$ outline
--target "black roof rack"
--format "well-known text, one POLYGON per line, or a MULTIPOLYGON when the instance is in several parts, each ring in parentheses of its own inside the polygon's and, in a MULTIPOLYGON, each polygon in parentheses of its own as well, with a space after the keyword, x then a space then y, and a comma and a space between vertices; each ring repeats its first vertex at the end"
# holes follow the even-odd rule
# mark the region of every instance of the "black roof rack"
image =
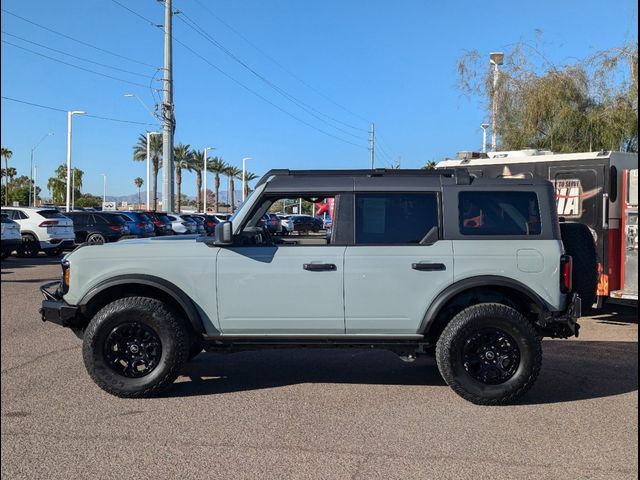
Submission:
POLYGON ((361 169, 351 170, 347 169, 327 170, 303 170, 273 169, 264 174, 255 187, 256 188, 266 183, 274 176, 336 176, 359 177, 408 176, 443 177, 455 178, 457 184, 462 184, 467 185, 471 183, 471 176, 466 168, 440 169, 431 170, 419 169, 379 169, 361 169))

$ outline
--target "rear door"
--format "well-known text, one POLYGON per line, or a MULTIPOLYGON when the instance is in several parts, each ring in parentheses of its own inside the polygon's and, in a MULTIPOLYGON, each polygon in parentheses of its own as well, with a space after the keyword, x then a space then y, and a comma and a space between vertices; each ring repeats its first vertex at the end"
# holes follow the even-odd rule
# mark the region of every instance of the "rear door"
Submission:
POLYGON ((438 192, 400 193, 357 193, 355 199, 355 245, 347 247, 345 254, 345 321, 347 334, 416 334, 426 311, 437 293, 452 283, 453 275, 452 241, 440 240, 440 198, 438 192))

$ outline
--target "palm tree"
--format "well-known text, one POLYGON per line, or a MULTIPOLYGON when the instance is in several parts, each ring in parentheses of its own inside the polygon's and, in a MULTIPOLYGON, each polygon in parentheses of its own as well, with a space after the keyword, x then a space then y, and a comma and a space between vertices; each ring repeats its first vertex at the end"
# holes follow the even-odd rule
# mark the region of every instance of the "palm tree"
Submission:
POLYGON ((231 212, 233 213, 235 209, 235 200, 234 198, 235 194, 234 189, 235 191, 234 179, 241 179, 242 170, 237 167, 230 165, 228 165, 224 173, 229 177, 229 196, 228 200, 231 207, 231 212))
POLYGON ((8 161, 12 156, 12 152, 9 148, 1 147, 0 155, 4 158, 5 164, 5 206, 8 206, 9 190, 9 176, 8 161))
POLYGON ((221 158, 213 157, 207 160, 207 171, 212 171, 215 175, 214 181, 215 197, 215 211, 218 212, 219 208, 219 199, 220 179, 220 175, 225 174, 227 169, 227 165, 221 158))
POLYGON ((134 179, 134 183, 138 190, 138 207, 140 207, 141 203, 141 186, 142 188, 144 182, 142 178, 141 177, 137 177, 134 179))
MULTIPOLYGON (((159 169, 161 168, 160 159, 162 155, 162 136, 158 135, 150 135, 150 141, 149 143, 153 177, 153 211, 157 210, 157 186, 159 169)), ((147 153, 147 134, 140 134, 136 143, 133 148, 133 161, 145 161, 147 153)))
POLYGON ((196 173, 196 205, 198 212, 202 207, 203 202, 202 199, 202 176, 204 164, 204 152, 199 150, 194 149, 191 153, 191 170, 196 173))
POLYGON ((429 160, 421 169, 428 170, 435 170, 436 168, 437 163, 434 161, 433 160, 429 160))
POLYGON ((250 189, 249 188, 249 182, 250 182, 258 178, 258 175, 248 171, 245 172, 244 194, 245 198, 248 197, 250 189))
POLYGON ((182 170, 185 169, 191 171, 192 167, 192 154, 190 145, 180 143, 174 146, 174 163, 176 176, 177 194, 177 212, 180 213, 182 200, 181 194, 182 170))

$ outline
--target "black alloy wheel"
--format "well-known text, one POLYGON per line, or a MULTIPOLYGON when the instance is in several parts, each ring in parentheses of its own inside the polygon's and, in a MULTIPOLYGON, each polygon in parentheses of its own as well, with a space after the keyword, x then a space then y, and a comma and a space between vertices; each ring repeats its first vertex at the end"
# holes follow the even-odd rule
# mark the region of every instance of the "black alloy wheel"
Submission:
POLYGON ((496 385, 501 384, 513 377, 520 363, 520 350, 515 340, 506 332, 497 328, 484 328, 470 335, 465 342, 462 352, 462 362, 467 373, 475 379, 488 385, 496 385))
POLYGON ((156 332, 149 327, 139 322, 127 322, 118 325, 110 332, 105 341, 104 350, 105 363, 116 373, 128 378, 138 378, 147 375, 153 371, 158 364, 162 354, 162 345, 156 332))

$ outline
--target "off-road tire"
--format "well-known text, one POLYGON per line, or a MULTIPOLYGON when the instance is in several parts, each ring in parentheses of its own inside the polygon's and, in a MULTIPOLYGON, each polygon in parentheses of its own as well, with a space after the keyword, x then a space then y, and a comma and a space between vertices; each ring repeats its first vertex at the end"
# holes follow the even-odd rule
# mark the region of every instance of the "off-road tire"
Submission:
POLYGON ((513 403, 521 397, 531 388, 539 373, 542 361, 542 350, 540 337, 531 323, 513 308, 493 303, 487 303, 468 307, 456 315, 445 328, 437 343, 436 350, 436 361, 440 372, 444 380, 458 395, 475 404, 482 405, 500 405, 513 403), (506 381, 497 385, 483 383, 467 372, 463 363, 462 354, 465 343, 474 333, 486 328, 496 328, 507 333, 516 343, 519 349, 520 359, 514 374, 506 381))
POLYGON ((174 381, 178 375, 189 354, 189 335, 183 321, 164 303, 158 300, 144 297, 126 297, 114 301, 103 307, 93 318, 84 332, 83 345, 83 357, 86 369, 96 384, 105 391, 118 397, 131 398, 151 397, 159 393, 174 381), (122 375, 109 366, 105 357, 106 339, 117 326, 132 321, 138 322, 153 330, 161 342, 161 355, 156 367, 145 376, 133 378, 122 375))
POLYGON ((17 248, 16 252, 18 257, 25 258, 34 258, 38 256, 40 249, 40 243, 34 235, 27 233, 22 234, 22 245, 17 248))
POLYGON ((594 239, 588 226, 580 223, 565 222, 560 224, 562 238, 565 248, 566 254, 573 258, 573 274, 572 279, 573 287, 573 291, 579 295, 582 301, 583 310, 587 311, 593 306, 596 301, 596 297, 598 281, 598 259, 594 239))

